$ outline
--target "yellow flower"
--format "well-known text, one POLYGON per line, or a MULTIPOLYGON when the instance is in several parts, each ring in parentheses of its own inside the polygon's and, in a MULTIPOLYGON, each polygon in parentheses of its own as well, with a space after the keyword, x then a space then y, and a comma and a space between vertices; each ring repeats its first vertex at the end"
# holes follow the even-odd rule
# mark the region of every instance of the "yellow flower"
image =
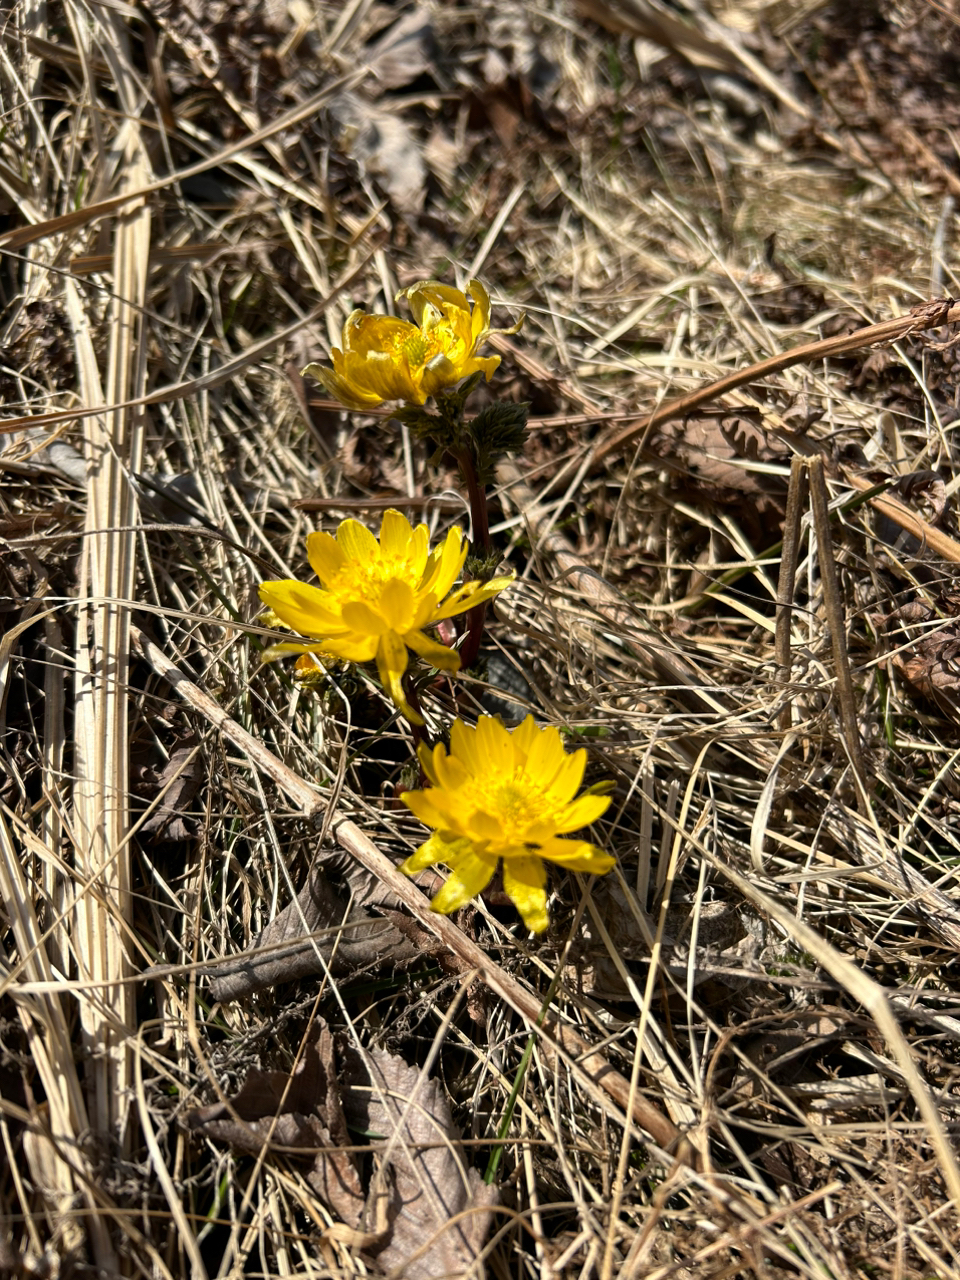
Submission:
POLYGON ((407 647, 441 670, 458 671, 460 655, 426 636, 423 629, 490 599, 513 580, 513 574, 482 582, 467 582, 449 594, 466 558, 467 544, 459 527, 451 528, 443 544, 430 551, 428 529, 424 523, 414 529, 403 515, 392 508, 384 514, 379 541, 361 524, 351 518, 340 523, 336 538, 320 531, 307 537, 307 557, 322 586, 318 587, 291 580, 263 582, 258 590, 262 601, 284 625, 317 643, 278 643, 265 652, 266 661, 285 653, 317 653, 354 662, 376 661, 385 690, 412 723, 423 723, 404 697, 400 682, 408 663, 407 647))
POLYGON ((464 293, 434 281, 419 282, 395 295, 408 301, 416 323, 388 316, 367 314, 361 309, 354 310, 345 322, 342 333, 343 350, 332 348, 333 369, 310 363, 303 371, 321 382, 325 389, 349 409, 364 410, 387 401, 403 401, 422 406, 427 398, 480 370, 489 381, 500 362, 500 356, 479 357, 476 352, 492 333, 514 334, 520 329, 524 319, 508 330, 489 329, 491 303, 483 284, 475 280, 467 284, 473 308, 464 293))
POLYGON ((487 885, 502 858, 504 887, 530 931, 540 932, 547 928, 545 859, 574 871, 606 874, 616 860, 586 841, 560 838, 597 820, 609 806, 610 798, 588 793, 574 799, 583 778, 587 752, 582 748, 567 756, 557 728, 540 729, 529 715, 519 727, 510 732, 496 719, 482 716, 474 729, 457 719, 452 726, 450 753, 440 744, 432 750, 422 743, 418 752, 423 769, 433 786, 428 790, 403 793, 401 799, 434 833, 400 868, 411 876, 440 861, 450 866, 452 872, 430 906, 444 915, 464 905, 487 885))

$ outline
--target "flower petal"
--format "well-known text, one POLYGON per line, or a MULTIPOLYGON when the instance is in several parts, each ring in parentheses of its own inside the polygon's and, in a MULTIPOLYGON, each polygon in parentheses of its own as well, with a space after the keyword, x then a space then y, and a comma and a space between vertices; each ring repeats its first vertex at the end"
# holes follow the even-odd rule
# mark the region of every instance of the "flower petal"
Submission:
POLYGON ((359 411, 375 407, 382 403, 382 397, 373 392, 357 388, 343 376, 334 370, 316 363, 311 363, 302 370, 302 376, 312 376, 336 399, 348 409, 359 411))
POLYGON ((311 567, 324 586, 328 586, 347 560, 344 553, 335 538, 325 532, 314 532, 307 536, 307 557, 311 567))
POLYGON ((310 654, 329 654, 329 650, 325 641, 312 644, 301 644, 290 642, 285 642, 272 645, 266 648, 261 655, 261 661, 265 663, 273 662, 280 657, 295 653, 299 655, 310 654))
POLYGON ((616 859, 588 842, 557 838, 543 843, 538 852, 539 856, 569 870, 600 875, 607 874, 616 864, 616 859))
POLYGON ((446 827, 447 821, 445 816, 432 804, 431 797, 436 788, 432 788, 427 791, 411 791, 402 793, 400 799, 421 822, 428 827, 439 828, 446 827))
POLYGON ((357 633, 369 635, 379 636, 389 629, 389 624, 383 614, 365 601, 357 600, 345 602, 342 607, 342 615, 344 623, 357 633))
POLYGON ((566 805, 556 816, 553 822, 553 830, 560 835, 579 830, 597 820, 609 807, 612 798, 604 796, 585 794, 566 805))
MULTIPOLYGON (((455 363, 445 355, 441 353, 431 358, 429 362, 424 366, 420 385, 426 396, 431 396, 461 380, 465 372, 463 362, 455 363)), ((494 357, 498 364, 500 357, 494 357)))
POLYGON ((455 672, 460 669, 460 655, 454 650, 431 639, 418 630, 412 630, 404 633, 404 639, 407 645, 433 666, 440 670, 455 672))
POLYGON ((484 771, 490 773, 497 772, 512 773, 514 762, 514 755, 509 733, 498 719, 490 716, 482 716, 478 719, 476 744, 480 757, 484 762, 484 771))
POLYGON ((528 930, 537 933, 543 932, 548 927, 549 919, 546 908, 546 869, 542 861, 536 856, 506 858, 503 864, 503 878, 505 891, 518 910, 528 930))
POLYGON ((281 620, 283 624, 303 635, 321 637, 332 631, 344 631, 343 623, 328 592, 320 588, 293 580, 281 580, 261 583, 259 589, 260 598, 281 620))
POLYGON ((441 547, 435 548, 428 563, 428 571, 422 579, 421 588, 425 593, 430 592, 440 600, 449 592, 461 569, 468 551, 468 546, 459 526, 454 526, 449 530, 441 547))
POLYGON ((409 522, 401 512, 391 508, 385 512, 382 520, 379 540, 382 557, 400 560, 408 560, 413 534, 413 530, 409 522))
POLYGON ((353 519, 346 519, 339 525, 337 533, 337 542, 346 559, 362 564, 372 560, 377 562, 381 559, 379 545, 373 534, 361 523, 353 519))
POLYGON ((565 758, 548 786, 547 794, 552 802, 562 805, 568 803, 578 790, 582 782, 587 760, 586 750, 582 748, 565 758))
POLYGON ((380 594, 378 611, 386 621, 389 628, 401 635, 409 629, 413 621, 415 602, 414 590, 410 583, 398 576, 384 582, 380 594))
POLYGON ((491 305, 489 296, 485 288, 479 280, 472 280, 468 282, 468 291, 476 304, 473 310, 471 319, 472 339, 471 353, 475 352, 489 331, 489 324, 491 312, 491 305))
POLYGON ((438 862, 450 863, 469 850, 469 842, 457 840, 450 843, 435 833, 400 865, 399 869, 406 875, 414 876, 438 862))
POLYGON ((471 582, 463 585, 444 601, 434 614, 431 621, 438 621, 467 611, 493 597, 512 583, 515 579, 515 572, 493 579, 485 583, 471 582))
POLYGON ((392 631, 386 631, 380 638, 376 656, 378 671, 385 690, 395 704, 412 724, 422 724, 423 720, 408 703, 403 692, 401 681, 407 666, 407 649, 401 637, 392 631))
POLYGON ((484 889, 489 882, 497 866, 497 857, 477 852, 471 848, 464 852, 457 854, 451 864, 452 870, 444 886, 431 902, 431 909, 442 914, 448 914, 463 906, 484 889))
POLYGON ((484 763, 482 755, 477 747, 477 732, 476 728, 469 726, 458 717, 453 723, 450 736, 451 740, 451 754, 459 759, 470 774, 476 776, 482 772, 484 763))
POLYGON ((536 781, 544 789, 548 788, 566 759, 561 735, 555 726, 547 726, 531 741, 527 756, 525 769, 528 776, 536 781))

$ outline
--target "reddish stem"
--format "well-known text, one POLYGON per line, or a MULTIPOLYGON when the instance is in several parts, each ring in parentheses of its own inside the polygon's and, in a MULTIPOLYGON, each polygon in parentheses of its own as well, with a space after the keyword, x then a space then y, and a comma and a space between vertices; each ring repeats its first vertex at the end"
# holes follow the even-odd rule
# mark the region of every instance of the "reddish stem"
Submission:
POLYGON ((480 546, 484 555, 489 555, 492 549, 492 545, 489 530, 488 515, 485 488, 480 482, 473 456, 468 448, 457 450, 455 455, 467 488, 471 511, 474 539, 474 544, 480 546))

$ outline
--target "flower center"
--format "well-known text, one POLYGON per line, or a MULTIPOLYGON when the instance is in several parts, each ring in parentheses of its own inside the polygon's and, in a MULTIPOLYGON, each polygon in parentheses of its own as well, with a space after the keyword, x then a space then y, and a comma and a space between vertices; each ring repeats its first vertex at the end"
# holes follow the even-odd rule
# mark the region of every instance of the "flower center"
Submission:
POLYGON ((530 826, 543 820, 551 806, 539 786, 521 769, 511 778, 506 780, 501 776, 475 779, 472 798, 477 809, 499 819, 502 826, 507 843, 525 843, 530 826))
POLYGON ((329 591, 343 603, 360 600, 375 607, 379 602, 386 584, 396 579, 403 581, 415 589, 414 569, 408 559, 395 556, 385 556, 381 553, 367 562, 352 561, 342 567, 328 587, 329 591))
POLYGON ((400 340, 398 344, 398 355, 402 355, 406 360, 411 372, 419 372, 437 355, 445 355, 455 363, 462 358, 462 342, 455 328, 447 320, 439 319, 428 325, 425 320, 424 328, 400 340))

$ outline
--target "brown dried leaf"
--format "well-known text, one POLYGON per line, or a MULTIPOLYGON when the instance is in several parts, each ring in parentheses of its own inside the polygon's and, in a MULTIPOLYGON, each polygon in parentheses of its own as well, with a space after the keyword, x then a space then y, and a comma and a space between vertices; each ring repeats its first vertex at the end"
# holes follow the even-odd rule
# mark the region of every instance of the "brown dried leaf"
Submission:
POLYGON ((197 734, 189 733, 182 738, 179 745, 171 754, 157 781, 159 792, 165 792, 163 800, 140 828, 140 837, 148 837, 155 841, 182 841, 195 839, 197 834, 192 819, 184 815, 197 792, 204 775, 203 761, 198 751, 197 734))
POLYGON ((942 712, 954 720, 960 719, 960 618, 956 617, 960 600, 945 599, 938 610, 920 601, 910 602, 878 621, 886 626, 886 636, 897 644, 890 656, 890 661, 917 693, 935 703, 942 712), (955 615, 951 620, 945 620, 944 613, 955 615))
POLYGON ((483 1185, 478 1173, 466 1165, 445 1097, 436 1081, 425 1079, 403 1060, 381 1051, 346 1050, 338 1067, 331 1033, 323 1026, 316 1043, 306 1048, 293 1074, 256 1070, 249 1073, 239 1093, 232 1099, 192 1111, 185 1118, 186 1128, 258 1156, 266 1148, 288 1158, 313 1158, 307 1181, 352 1233, 351 1240, 375 1253, 379 1269, 414 1280, 466 1275, 475 1266, 488 1230, 497 1191, 483 1185), (380 1158, 370 1184, 364 1189, 354 1155, 334 1149, 350 1145, 349 1127, 370 1138, 380 1158))
POLYGON ((341 1103, 332 1036, 324 1025, 315 1044, 306 1047, 292 1076, 285 1072, 254 1070, 249 1073, 239 1093, 233 1099, 190 1111, 185 1118, 186 1128, 257 1156, 263 1149, 282 1150, 285 1157, 297 1159, 297 1148, 303 1149, 303 1158, 312 1157, 312 1166, 306 1177, 313 1189, 341 1221, 355 1228, 360 1222, 366 1201, 353 1153, 336 1149, 351 1144, 341 1103))
POLYGON ((738 464, 737 460, 768 463, 784 462, 787 457, 785 450, 771 446, 769 437, 760 424, 759 415, 746 410, 699 413, 667 425, 658 432, 651 442, 651 450, 707 483, 756 495, 784 491, 785 485, 779 479, 738 464))
POLYGON ((947 500, 945 483, 937 472, 929 470, 922 470, 903 475, 889 491, 891 495, 897 497, 907 505, 914 507, 927 522, 934 525, 938 523, 945 509, 947 500))
POLYGON ((396 22, 367 50, 368 64, 381 89, 395 89, 411 83, 420 75, 431 68, 435 43, 432 23, 428 10, 417 8, 396 22))
POLYGON ((381 1172, 368 1192, 371 1206, 386 1192, 390 1225, 376 1261, 384 1271, 403 1276, 405 1280, 431 1280, 473 1273, 499 1196, 495 1188, 484 1185, 476 1170, 467 1168, 445 1097, 436 1081, 422 1078, 421 1073, 398 1057, 377 1050, 362 1055, 352 1050, 345 1055, 344 1109, 352 1128, 384 1136, 381 1172))
POLYGON ((775 447, 760 424, 760 416, 747 410, 698 413, 661 427, 651 439, 647 453, 659 458, 677 473, 679 485, 689 484, 695 491, 695 501, 702 503, 705 497, 716 504, 736 506, 752 537, 772 534, 782 514, 786 492, 786 479, 759 468, 752 469, 750 463, 789 465, 789 457, 782 448, 775 447))
POLYGON ((388 964, 395 966, 410 962, 435 945, 410 919, 396 910, 396 900, 385 896, 379 884, 361 880, 362 869, 347 874, 351 893, 339 894, 322 869, 315 867, 295 900, 282 910, 257 938, 256 943, 228 966, 217 965, 210 982, 210 992, 217 1001, 235 1000, 269 986, 306 977, 329 968, 335 974, 355 974, 364 969, 388 964), (380 914, 371 914, 367 907, 375 908, 380 914), (328 936, 310 936, 328 931, 328 936))
POLYGON ((426 168, 420 144, 412 128, 392 110, 384 110, 355 93, 344 92, 331 99, 329 106, 331 113, 339 123, 343 145, 363 171, 382 186, 399 210, 405 213, 418 213, 422 206, 425 192, 426 168))
POLYGON ((578 6, 582 12, 610 31, 627 33, 632 36, 649 40, 686 58, 695 65, 723 70, 738 70, 738 62, 727 48, 703 35, 692 23, 688 23, 648 0, 578 0, 578 6))

